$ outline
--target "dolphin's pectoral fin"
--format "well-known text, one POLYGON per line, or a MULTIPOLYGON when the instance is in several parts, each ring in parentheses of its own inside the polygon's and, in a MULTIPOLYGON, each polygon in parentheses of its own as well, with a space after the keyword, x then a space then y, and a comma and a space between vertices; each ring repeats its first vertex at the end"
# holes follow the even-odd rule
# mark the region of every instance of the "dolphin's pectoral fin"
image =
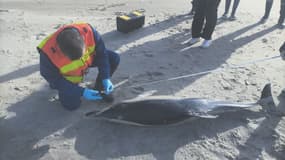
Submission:
POLYGON ((212 115, 207 114, 203 115, 198 115, 198 117, 204 118, 213 119, 219 117, 218 115, 212 115))
POLYGON ((190 113, 191 116, 196 116, 197 117, 204 118, 213 119, 219 117, 218 115, 211 115, 206 113, 202 113, 196 112, 198 113, 190 113))

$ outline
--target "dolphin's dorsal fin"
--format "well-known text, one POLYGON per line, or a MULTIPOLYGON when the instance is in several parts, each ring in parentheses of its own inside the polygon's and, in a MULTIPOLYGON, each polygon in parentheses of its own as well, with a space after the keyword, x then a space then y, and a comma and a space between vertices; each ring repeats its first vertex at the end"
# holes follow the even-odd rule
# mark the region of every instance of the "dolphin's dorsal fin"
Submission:
POLYGON ((269 84, 268 82, 264 87, 262 91, 260 99, 265 99, 269 97, 272 97, 271 86, 270 82, 269 84))
POLYGON ((265 106, 272 105, 276 106, 275 104, 272 96, 271 85, 270 83, 269 83, 265 85, 262 91, 260 99, 257 103, 258 104, 262 105, 260 106, 265 106))

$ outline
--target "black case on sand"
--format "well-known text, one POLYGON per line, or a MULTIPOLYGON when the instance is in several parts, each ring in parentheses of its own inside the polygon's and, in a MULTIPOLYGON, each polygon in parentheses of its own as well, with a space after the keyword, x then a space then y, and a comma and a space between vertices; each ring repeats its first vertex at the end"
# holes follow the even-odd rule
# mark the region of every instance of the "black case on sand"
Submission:
POLYGON ((118 16, 116 19, 117 26, 117 30, 124 33, 127 33, 143 26, 145 22, 145 17, 141 12, 137 11, 134 11, 130 13, 125 15, 118 16))

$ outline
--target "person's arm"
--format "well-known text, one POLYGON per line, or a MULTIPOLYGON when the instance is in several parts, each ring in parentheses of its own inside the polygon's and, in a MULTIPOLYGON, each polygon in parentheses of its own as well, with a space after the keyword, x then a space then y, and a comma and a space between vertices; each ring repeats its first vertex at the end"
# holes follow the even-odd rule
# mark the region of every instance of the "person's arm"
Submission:
POLYGON ((96 44, 96 49, 95 47, 96 54, 94 58, 95 59, 92 65, 93 66, 97 66, 99 71, 100 77, 102 80, 111 78, 110 77, 110 67, 109 56, 106 52, 106 50, 104 42, 99 33, 92 27, 94 33, 94 37, 96 44))
POLYGON ((56 66, 53 64, 52 63, 44 53, 40 53, 40 73, 48 82, 52 88, 56 89, 60 92, 66 95, 70 95, 80 98, 83 94, 84 88, 79 86, 79 85, 72 83, 66 80, 60 73, 56 66))

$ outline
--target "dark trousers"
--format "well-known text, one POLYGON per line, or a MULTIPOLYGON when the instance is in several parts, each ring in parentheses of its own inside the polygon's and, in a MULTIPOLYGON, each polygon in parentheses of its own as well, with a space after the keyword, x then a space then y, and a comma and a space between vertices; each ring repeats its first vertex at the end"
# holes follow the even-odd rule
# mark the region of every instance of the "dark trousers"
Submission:
MULTIPOLYGON (((280 24, 284 23, 285 15, 285 0, 281 0, 280 10, 280 14, 278 22, 280 24)), ((265 19, 267 19, 269 16, 271 9, 273 5, 273 0, 266 0, 265 13, 263 17, 265 19)))
POLYGON ((263 18, 267 19, 269 16, 271 9, 273 5, 273 0, 266 0, 265 10, 265 14, 264 14, 263 18))
POLYGON ((192 2, 192 7, 191 12, 195 12, 196 8, 197 8, 197 4, 199 0, 192 0, 191 4, 192 2))
POLYGON ((280 12, 280 16, 278 22, 278 24, 283 24, 285 19, 285 0, 281 0, 280 12))
MULTIPOLYGON (((235 16, 236 10, 239 4, 240 0, 234 0, 234 3, 232 9, 231 16, 235 16)), ((229 11, 230 5, 232 0, 226 0, 225 6, 225 10, 224 15, 227 15, 229 11)))
POLYGON ((220 2, 220 0, 198 0, 197 5, 196 11, 194 17, 194 19, 192 23, 192 37, 195 38, 201 37, 207 40, 209 40, 212 38, 212 34, 215 28, 217 21, 217 9, 220 2), (205 24, 206 25, 204 25, 204 21, 206 21, 205 24))
MULTIPOLYGON (((117 68, 119 64, 120 60, 120 58, 118 54, 112 51, 108 50, 106 50, 109 58, 110 70, 110 75, 111 77, 117 68)), ((95 84, 94 89, 99 91, 103 91, 104 89, 102 81, 103 79, 101 77, 100 73, 98 73, 95 84)))

